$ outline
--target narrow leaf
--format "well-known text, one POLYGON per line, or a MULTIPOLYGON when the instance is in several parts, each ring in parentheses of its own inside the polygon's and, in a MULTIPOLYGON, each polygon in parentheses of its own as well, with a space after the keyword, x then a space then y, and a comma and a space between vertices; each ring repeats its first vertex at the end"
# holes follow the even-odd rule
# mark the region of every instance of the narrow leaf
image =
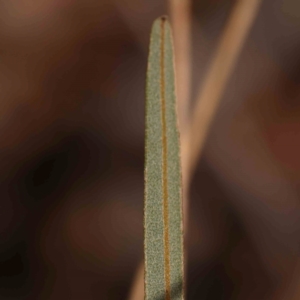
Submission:
POLYGON ((170 25, 165 16, 156 20, 152 28, 150 46, 147 75, 146 92, 146 133, 145 182, 144 229, 145 278, 145 300, 183 300, 183 245, 182 222, 181 177, 179 135, 177 127, 176 102, 174 77, 173 50, 170 25))

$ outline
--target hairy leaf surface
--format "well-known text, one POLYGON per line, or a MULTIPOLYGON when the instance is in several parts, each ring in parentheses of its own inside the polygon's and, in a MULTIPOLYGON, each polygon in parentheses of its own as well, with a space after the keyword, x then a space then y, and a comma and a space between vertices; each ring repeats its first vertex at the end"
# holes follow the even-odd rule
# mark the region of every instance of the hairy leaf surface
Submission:
POLYGON ((183 300, 183 251, 181 177, 179 136, 177 125, 176 103, 174 75, 173 52, 171 29, 166 17, 161 17, 155 21, 151 31, 150 50, 148 64, 146 90, 146 133, 145 182, 144 229, 145 278, 145 300, 183 300))

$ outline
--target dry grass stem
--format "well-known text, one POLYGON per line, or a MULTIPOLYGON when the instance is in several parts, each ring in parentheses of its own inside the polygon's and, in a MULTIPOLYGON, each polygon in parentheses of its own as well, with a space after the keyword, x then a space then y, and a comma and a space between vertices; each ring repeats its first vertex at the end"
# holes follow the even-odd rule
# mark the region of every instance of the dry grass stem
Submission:
MULTIPOLYGON (((176 85, 177 107, 179 122, 179 128, 181 135, 181 145, 183 141, 183 133, 186 129, 188 124, 188 114, 191 92, 191 18, 191 0, 169 0, 169 7, 173 31, 175 54, 176 85)), ((186 232, 188 217, 188 187, 184 184, 183 185, 183 203, 184 227, 186 232)), ((182 165, 182 169, 183 183, 188 182, 187 174, 184 170, 186 169, 184 163, 188 160, 181 155, 182 165)))
POLYGON ((181 133, 186 126, 188 113, 189 104, 191 89, 191 0, 169 0, 169 7, 172 25, 174 42, 175 54, 176 81, 177 95, 177 105, 179 122, 181 133))
POLYGON ((258 11, 261 0, 239 0, 234 8, 228 23, 222 36, 220 44, 199 94, 191 120, 192 120, 190 127, 184 134, 182 148, 182 157, 187 160, 183 162, 183 172, 185 180, 188 182, 196 166, 197 161, 200 156, 210 127, 218 107, 221 98, 224 93, 226 86, 231 75, 248 33, 258 11))
POLYGON ((136 271, 135 277, 134 278, 133 283, 128 299, 133 300, 142 300, 144 296, 144 264, 145 263, 141 262, 136 271))

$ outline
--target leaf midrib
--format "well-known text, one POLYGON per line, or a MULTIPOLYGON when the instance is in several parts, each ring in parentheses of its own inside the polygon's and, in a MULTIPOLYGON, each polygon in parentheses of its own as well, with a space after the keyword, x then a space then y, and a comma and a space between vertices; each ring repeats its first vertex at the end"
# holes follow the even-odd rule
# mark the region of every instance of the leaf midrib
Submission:
POLYGON ((161 93, 162 122, 162 152, 163 185, 163 204, 164 238, 164 262, 165 284, 166 289, 165 296, 165 300, 171 300, 170 267, 170 256, 169 233, 169 216, 168 199, 168 177, 167 168, 168 170, 167 161, 167 137, 166 133, 167 131, 166 110, 165 71, 165 51, 164 47, 165 41, 165 24, 166 18, 162 17, 160 22, 161 30, 160 52, 161 52, 160 59, 161 93))

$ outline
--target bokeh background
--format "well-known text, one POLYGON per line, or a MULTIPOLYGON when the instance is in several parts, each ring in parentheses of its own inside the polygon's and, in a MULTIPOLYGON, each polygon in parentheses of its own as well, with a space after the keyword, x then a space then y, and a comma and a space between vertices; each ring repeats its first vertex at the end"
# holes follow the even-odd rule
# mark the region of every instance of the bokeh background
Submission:
MULTIPOLYGON (((0 284, 0 299, 7 300, 35 299, 60 300, 126 299, 137 267, 143 256, 143 224, 144 94, 149 34, 152 22, 157 17, 168 12, 166 1, 116 0, 26 0, 10 1, 0 0, 0 284)), ((187 299, 216 300, 239 300, 292 299, 285 295, 293 282, 297 290, 300 231, 300 3, 296 0, 264 0, 222 100, 191 186, 189 226, 186 247, 188 256, 187 299)), ((235 1, 231 0, 194 0, 192 4, 192 22, 193 100, 201 85, 235 1)))

